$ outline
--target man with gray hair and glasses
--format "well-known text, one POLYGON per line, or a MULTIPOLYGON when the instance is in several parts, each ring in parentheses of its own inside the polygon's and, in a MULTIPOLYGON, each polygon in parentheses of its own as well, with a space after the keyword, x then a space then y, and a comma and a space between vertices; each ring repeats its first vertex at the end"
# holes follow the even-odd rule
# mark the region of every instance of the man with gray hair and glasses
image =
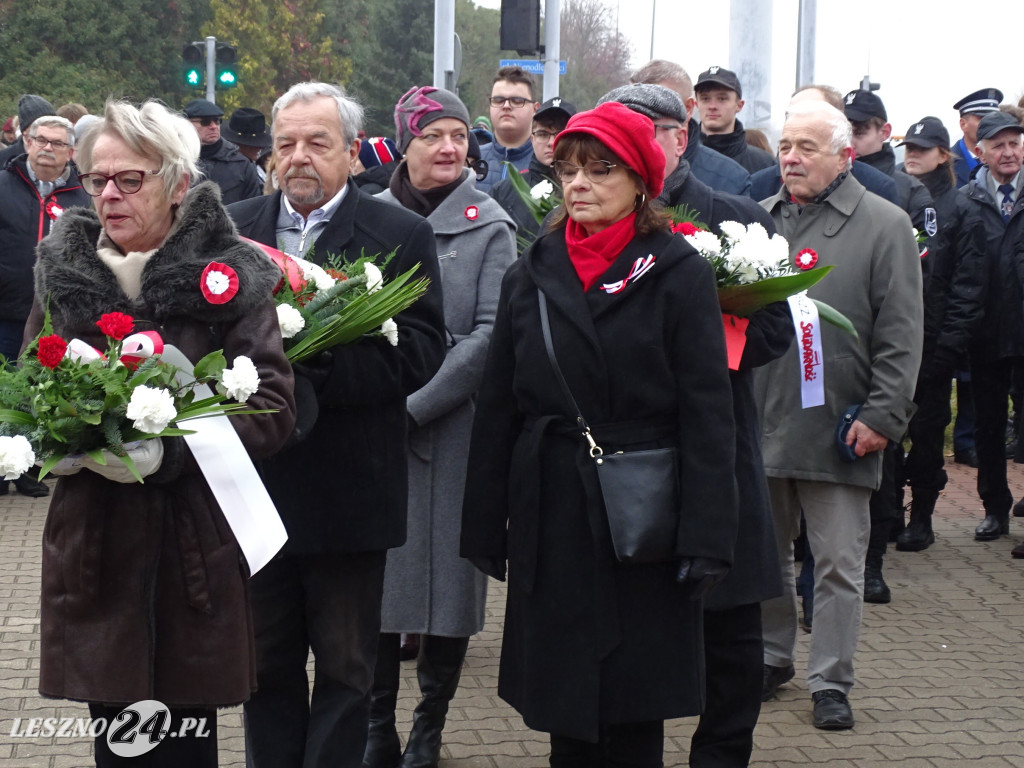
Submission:
POLYGON ((789 244, 793 267, 803 271, 835 266, 835 271, 807 291, 809 296, 831 305, 853 323, 857 336, 821 322, 813 303, 797 299, 793 310, 798 322, 797 343, 783 355, 757 371, 756 380, 763 429, 762 448, 784 589, 784 596, 762 603, 765 664, 762 696, 765 701, 793 677, 797 623, 792 541, 798 536, 801 510, 806 518, 808 540, 815 559, 814 620, 807 669, 807 688, 812 695, 814 727, 830 730, 853 728, 854 716, 847 697, 854 683, 853 659, 859 636, 864 585, 864 565, 870 527, 869 498, 881 481, 882 452, 889 440, 900 441, 914 410, 913 399, 923 340, 922 276, 911 220, 903 210, 866 190, 851 173, 852 129, 843 113, 821 100, 790 104, 778 150, 783 189, 762 203, 789 244))
MULTIPOLYGON (((9 162, 0 172, 0 320, 0 356, 13 361, 18 355, 25 325, 33 302, 35 253, 36 244, 48 234, 54 222, 68 206, 90 206, 90 198, 82 189, 72 158, 75 140, 73 125, 67 119, 51 115, 35 117, 23 139, 26 151, 9 162)), ((26 474, 12 482, 20 493, 35 497, 46 496, 49 492, 46 485, 26 474)), ((0 480, 0 495, 8 493, 7 482, 0 480)))
POLYGON ((247 765, 254 768, 354 768, 363 762, 379 634, 386 552, 405 542, 407 494, 406 441, 406 396, 426 385, 442 363, 446 345, 440 277, 433 232, 424 218, 362 193, 348 178, 358 152, 363 109, 333 84, 310 82, 295 85, 274 104, 272 115, 272 141, 279 191, 228 206, 241 235, 323 265, 333 256, 352 262, 364 255, 378 257, 386 282, 411 269, 432 283, 426 295, 395 317, 399 338, 397 346, 369 336, 331 349, 305 364, 295 364, 297 424, 291 443, 261 466, 264 481, 290 537, 280 554, 251 580, 259 688, 245 705, 247 765), (309 649, 316 657, 311 698, 305 668, 309 649))

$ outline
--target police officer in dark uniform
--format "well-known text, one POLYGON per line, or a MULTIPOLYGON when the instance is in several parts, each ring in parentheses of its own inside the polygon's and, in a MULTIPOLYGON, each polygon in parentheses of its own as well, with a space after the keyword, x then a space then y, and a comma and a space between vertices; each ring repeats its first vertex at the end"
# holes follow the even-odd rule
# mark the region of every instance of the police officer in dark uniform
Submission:
POLYGON ((240 153, 237 146, 221 137, 221 124, 224 113, 216 104, 204 99, 194 99, 185 104, 184 113, 195 128, 202 144, 198 165, 206 178, 216 183, 220 187, 223 204, 227 205, 261 195, 262 187, 253 163, 240 153))
MULTIPOLYGON (((926 238, 922 253, 932 246, 932 241, 938 231, 938 219, 931 195, 921 182, 902 171, 896 169, 895 154, 888 141, 892 132, 882 100, 872 91, 855 89, 844 96, 844 111, 853 128, 853 145, 858 160, 890 176, 897 185, 897 204, 907 212, 915 229, 926 238)), ((872 603, 889 603, 892 594, 882 576, 882 566, 890 531, 902 514, 903 454, 901 445, 891 442, 884 452, 882 484, 871 498, 871 530, 865 568, 864 601, 872 603)))
POLYGON ((1003 98, 1002 92, 995 88, 983 88, 964 97, 952 106, 960 113, 960 125, 963 135, 950 149, 954 157, 954 169, 956 177, 956 188, 961 188, 967 184, 973 172, 980 163, 975 153, 977 142, 977 126, 984 115, 997 110, 1003 98))

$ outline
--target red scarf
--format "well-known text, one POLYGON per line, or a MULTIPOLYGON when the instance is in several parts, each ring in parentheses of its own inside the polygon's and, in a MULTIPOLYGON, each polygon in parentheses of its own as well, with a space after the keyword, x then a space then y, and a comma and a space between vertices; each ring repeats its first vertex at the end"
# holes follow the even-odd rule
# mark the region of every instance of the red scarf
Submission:
POLYGON ((593 235, 588 236, 584 227, 571 219, 567 223, 565 237, 569 257, 586 293, 595 281, 604 273, 635 236, 635 213, 631 211, 629 215, 593 235))

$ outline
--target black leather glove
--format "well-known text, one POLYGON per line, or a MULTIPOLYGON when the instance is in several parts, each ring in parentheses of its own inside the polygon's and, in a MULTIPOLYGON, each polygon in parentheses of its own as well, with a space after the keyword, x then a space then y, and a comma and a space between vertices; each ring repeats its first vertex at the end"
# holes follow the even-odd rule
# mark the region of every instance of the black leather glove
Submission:
POLYGON ((306 439, 313 430, 319 414, 319 405, 316 391, 313 384, 309 378, 298 370, 300 363, 293 366, 294 378, 295 423, 291 434, 286 442, 285 447, 290 447, 299 443, 306 439))
POLYGON ((711 588, 725 577, 729 571, 729 566, 721 561, 709 558, 682 558, 676 580, 685 586, 690 592, 690 599, 695 600, 702 598, 711 588))
POLYGON ((314 391, 318 394, 322 393, 333 370, 333 354, 329 349, 303 362, 293 364, 293 369, 296 374, 306 377, 309 381, 314 391))
POLYGON ((505 582, 506 577, 506 564, 504 558, 481 556, 471 556, 467 558, 479 571, 499 581, 505 582))

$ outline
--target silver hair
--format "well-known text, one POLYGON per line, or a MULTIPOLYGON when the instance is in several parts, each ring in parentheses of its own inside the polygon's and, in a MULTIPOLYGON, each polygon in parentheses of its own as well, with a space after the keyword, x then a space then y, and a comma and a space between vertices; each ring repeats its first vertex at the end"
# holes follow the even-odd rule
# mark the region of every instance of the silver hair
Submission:
MULTIPOLYGON (((990 137, 987 139, 978 139, 977 144, 983 152, 985 151, 988 146, 988 142, 995 137, 990 137)), ((1019 144, 1024 135, 1018 131, 1015 131, 1018 142, 1019 144)), ((1008 127, 1012 129, 1012 125, 1008 127)))
MULTIPOLYGON (((852 146, 852 127, 845 114, 826 102, 811 100, 791 104, 786 114, 786 121, 795 116, 817 116, 831 128, 830 151, 834 154, 838 154, 844 149, 852 146)), ((847 171, 850 167, 851 161, 847 160, 847 171)))
POLYGON ((134 153, 158 157, 165 198, 169 199, 184 177, 194 180, 201 176, 197 166, 201 145, 196 131, 188 120, 170 110, 161 101, 149 100, 137 107, 127 101, 109 100, 105 105, 102 118, 89 127, 82 139, 77 155, 77 165, 86 172, 91 170, 93 149, 97 139, 104 134, 119 137, 134 153))
POLYGON ((632 74, 630 78, 631 83, 643 83, 659 85, 671 83, 671 88, 684 100, 694 97, 694 89, 692 80, 686 71, 681 65, 665 60, 656 59, 649 62, 632 74))
POLYGON ((321 97, 333 98, 337 106, 342 135, 346 145, 352 145, 363 125, 364 109, 359 103, 347 96, 343 88, 323 82, 304 82, 294 85, 275 102, 272 111, 272 122, 276 120, 278 113, 298 101, 306 102, 321 97))
POLYGON ((68 135, 67 143, 73 146, 75 143, 75 134, 73 125, 68 119, 55 115, 48 115, 37 118, 32 124, 29 129, 30 137, 34 137, 37 133, 38 128, 44 126, 58 128, 64 128, 68 135))

